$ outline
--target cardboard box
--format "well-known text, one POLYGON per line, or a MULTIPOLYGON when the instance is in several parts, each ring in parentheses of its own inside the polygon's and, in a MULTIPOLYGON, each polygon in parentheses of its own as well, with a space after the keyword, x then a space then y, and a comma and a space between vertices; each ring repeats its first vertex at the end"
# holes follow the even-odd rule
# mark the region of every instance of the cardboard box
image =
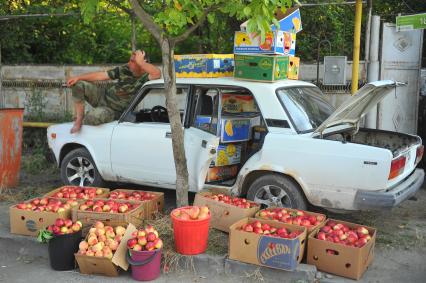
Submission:
POLYGON ((217 120, 215 123, 215 120, 211 126, 211 116, 197 115, 195 119, 194 124, 195 127, 212 133, 216 133, 217 131, 217 120))
POLYGON ((282 31, 275 31, 267 32, 265 36, 265 41, 262 43, 260 35, 241 31, 236 31, 234 39, 234 54, 248 54, 246 53, 254 54, 252 53, 261 54, 274 54, 294 56, 295 55, 296 41, 296 34, 282 31))
MULTIPOLYGON (((123 270, 127 270, 129 265, 126 259, 127 247, 127 241, 132 238, 131 234, 138 229, 132 224, 128 224, 124 235, 117 249, 113 255, 112 259, 102 257, 88 256, 75 253, 75 258, 78 264, 81 273, 86 274, 95 274, 108 276, 113 277, 117 277, 119 274, 119 267, 123 269, 123 270)), ((113 225, 114 228, 119 225, 113 225)), ((87 241, 87 235, 86 238, 87 241)))
POLYGON ((174 55, 175 65, 176 77, 181 78, 213 77, 224 77, 233 75, 234 63, 234 54, 190 54, 186 55, 174 55))
POLYGON ((222 113, 235 113, 237 114, 247 112, 259 112, 259 110, 252 95, 243 95, 231 93, 223 93, 222 96, 222 113))
POLYGON ((234 77, 240 79, 244 79, 256 81, 266 81, 270 82, 289 78, 289 76, 293 79, 298 78, 299 68, 299 63, 300 59, 296 57, 286 56, 257 55, 239 55, 235 54, 235 70, 234 77))
POLYGON ((255 219, 253 218, 245 218, 233 224, 230 228, 229 243, 229 258, 243 262, 279 269, 291 271, 295 270, 303 257, 306 238, 307 233, 306 228, 273 221, 255 219), (294 239, 289 239, 274 237, 238 230, 243 224, 256 222, 254 221, 259 221, 262 223, 266 223, 274 227, 279 228, 283 227, 292 231, 302 231, 304 232, 294 239))
POLYGON ((231 143, 227 143, 229 144, 219 144, 219 145, 217 149, 215 157, 213 158, 211 166, 223 166, 239 164, 241 160, 241 148, 242 148, 241 144, 231 143))
POLYGON ((207 197, 213 195, 221 193, 229 195, 228 191, 224 192, 213 189, 197 193, 195 197, 194 204, 196 206, 208 206, 211 214, 210 227, 229 233, 229 227, 234 223, 244 218, 253 217, 260 208, 260 206, 257 206, 245 209, 233 205, 220 202, 207 197))
MULTIPOLYGON (((306 215, 311 216, 316 216, 314 217, 321 216, 322 216, 324 220, 322 222, 315 226, 309 227, 305 227, 307 228, 307 232, 308 234, 310 233, 317 228, 321 226, 321 228, 326 221, 326 215, 318 213, 307 211, 294 209, 288 208, 281 208, 287 210, 288 212, 292 212, 303 211, 306 215)), ((259 211, 256 213, 255 218, 260 219, 264 219, 259 216, 259 214, 263 211, 272 210, 276 208, 268 208, 259 211)), ((284 222, 278 220, 270 219, 273 221, 284 223, 284 222)), ((297 224, 292 224, 295 225, 297 224)))
MULTIPOLYGON (((153 199, 139 202, 142 204, 143 214, 143 218, 146 219, 153 219, 155 215, 156 214, 160 212, 161 213, 163 212, 164 206, 164 193, 160 192, 148 191, 143 191, 155 195, 153 199)), ((137 192, 141 192, 140 190, 118 189, 112 191, 115 192, 122 192, 131 193, 135 191, 137 192)), ((105 198, 109 199, 109 194, 107 194, 105 198)))
POLYGON ((236 177, 238 173, 238 165, 229 165, 231 166, 227 166, 211 167, 208 170, 208 172, 206 178, 206 183, 210 183, 215 182, 228 180, 236 177))
MULTIPOLYGON (((56 193, 61 191, 62 189, 71 187, 75 188, 79 188, 83 189, 87 188, 91 188, 100 189, 96 187, 88 187, 70 186, 63 186, 49 192, 44 195, 44 197, 53 197, 56 193)), ((94 198, 103 198, 107 196, 110 191, 108 188, 99 188, 102 189, 103 193, 99 195, 95 195, 97 196, 94 198)), ((72 199, 70 198, 57 198, 60 199, 72 199)), ((77 198, 76 198, 72 198, 74 199, 81 200, 77 198)))
MULTIPOLYGON (((301 31, 302 29, 302 23, 299 8, 295 7, 293 8, 288 8, 285 13, 283 13, 278 9, 276 14, 275 17, 278 21, 280 25, 279 26, 279 30, 288 32, 297 33, 301 31)), ((246 31, 247 27, 248 21, 247 21, 240 25, 241 32, 242 31, 246 31)), ((272 30, 276 30, 278 28, 273 24, 272 23, 271 28, 272 30)))
POLYGON ((299 74, 300 58, 298 57, 293 56, 289 56, 289 61, 287 73, 287 78, 289 79, 298 80, 299 76, 299 74))
POLYGON ((246 141, 250 139, 251 122, 250 118, 245 118, 226 116, 228 117, 222 117, 220 125, 220 138, 221 143, 238 142, 242 141, 246 141))
POLYGON ((321 227, 322 227, 326 224, 324 223, 310 234, 308 238, 308 244, 307 263, 316 266, 318 270, 357 280, 361 278, 363 274, 367 269, 374 257, 374 251, 376 236, 376 229, 374 228, 348 222, 331 219, 328 220, 344 224, 351 228, 355 228, 361 226, 366 227, 372 238, 361 248, 347 246, 345 245, 323 240, 319 240, 315 238, 321 227), (333 250, 337 254, 328 254, 326 250, 333 250))
MULTIPOLYGON (((37 236, 39 230, 47 228, 47 226, 54 224, 54 223, 57 218, 61 218, 66 219, 71 218, 71 209, 68 209, 62 212, 48 212, 44 211, 40 212, 34 211, 30 211, 16 208, 16 203, 9 208, 10 220, 10 225, 11 233, 16 234, 32 236, 37 236)), ((35 198, 25 201, 25 203, 30 202, 35 198)), ((65 202, 61 200, 61 202, 65 202)))
MULTIPOLYGON (((143 206, 141 202, 131 201, 114 200, 114 201, 124 203, 128 203, 137 204, 137 206, 131 210, 130 210, 125 213, 93 212, 95 211, 83 211, 76 208, 72 208, 72 218, 73 222, 78 220, 82 222, 83 226, 83 234, 87 233, 87 228, 93 225, 95 222, 100 221, 106 225, 113 226, 119 226, 117 225, 126 226, 129 222, 137 227, 141 225, 145 216, 143 206)), ((108 201, 108 199, 94 199, 97 200, 108 201)))

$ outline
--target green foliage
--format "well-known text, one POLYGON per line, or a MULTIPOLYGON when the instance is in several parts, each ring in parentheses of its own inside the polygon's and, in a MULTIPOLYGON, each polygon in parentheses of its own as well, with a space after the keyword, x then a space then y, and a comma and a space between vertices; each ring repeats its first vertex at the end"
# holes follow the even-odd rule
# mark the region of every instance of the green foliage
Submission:
POLYGON ((44 121, 45 115, 44 110, 46 107, 47 102, 45 98, 45 95, 38 89, 33 89, 32 93, 29 95, 27 97, 25 105, 25 109, 27 110, 27 118, 28 116, 31 121, 44 121))

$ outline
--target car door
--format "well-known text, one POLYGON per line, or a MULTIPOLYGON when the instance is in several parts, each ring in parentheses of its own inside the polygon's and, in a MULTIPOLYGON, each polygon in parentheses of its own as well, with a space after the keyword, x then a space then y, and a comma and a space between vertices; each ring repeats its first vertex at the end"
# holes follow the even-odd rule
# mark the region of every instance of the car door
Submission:
MULTIPOLYGON (((148 86, 131 106, 126 114, 115 128, 112 135, 111 148, 111 164, 113 172, 117 175, 117 180, 169 188, 174 188, 176 177, 172 145, 170 124, 169 123, 167 113, 158 117, 153 118, 151 110, 156 109, 160 106, 165 108, 165 93, 164 88, 148 86)), ((183 115, 185 109, 187 93, 186 89, 180 88, 177 95, 178 97, 179 109, 183 115)))

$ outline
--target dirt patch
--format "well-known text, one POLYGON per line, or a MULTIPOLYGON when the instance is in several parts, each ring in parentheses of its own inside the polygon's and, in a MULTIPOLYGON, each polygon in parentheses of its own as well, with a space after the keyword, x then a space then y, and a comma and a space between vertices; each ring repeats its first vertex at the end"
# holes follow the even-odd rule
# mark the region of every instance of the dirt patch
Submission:
POLYGON ((61 186, 60 174, 58 169, 55 164, 46 162, 46 160, 40 160, 40 157, 35 157, 31 154, 24 154, 21 159, 21 168, 18 186, 14 188, 3 188, 0 192, 0 201, 3 201, 13 203, 44 195, 46 193, 60 186, 61 186), (37 170, 33 169, 36 165, 37 170))

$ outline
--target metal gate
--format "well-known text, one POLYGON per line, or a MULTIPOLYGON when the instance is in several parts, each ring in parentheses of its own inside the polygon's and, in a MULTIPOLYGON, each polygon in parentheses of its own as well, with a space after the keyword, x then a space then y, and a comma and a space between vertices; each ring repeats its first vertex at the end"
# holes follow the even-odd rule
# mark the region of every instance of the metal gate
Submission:
POLYGON ((394 93, 389 95, 378 105, 377 128, 394 131, 415 134, 417 131, 418 106, 419 94, 419 84, 421 64, 421 59, 423 36, 423 30, 416 30, 401 32, 396 32, 395 25, 388 23, 384 23, 382 33, 380 78, 393 80, 407 83, 406 87, 399 87, 395 89, 394 93))

